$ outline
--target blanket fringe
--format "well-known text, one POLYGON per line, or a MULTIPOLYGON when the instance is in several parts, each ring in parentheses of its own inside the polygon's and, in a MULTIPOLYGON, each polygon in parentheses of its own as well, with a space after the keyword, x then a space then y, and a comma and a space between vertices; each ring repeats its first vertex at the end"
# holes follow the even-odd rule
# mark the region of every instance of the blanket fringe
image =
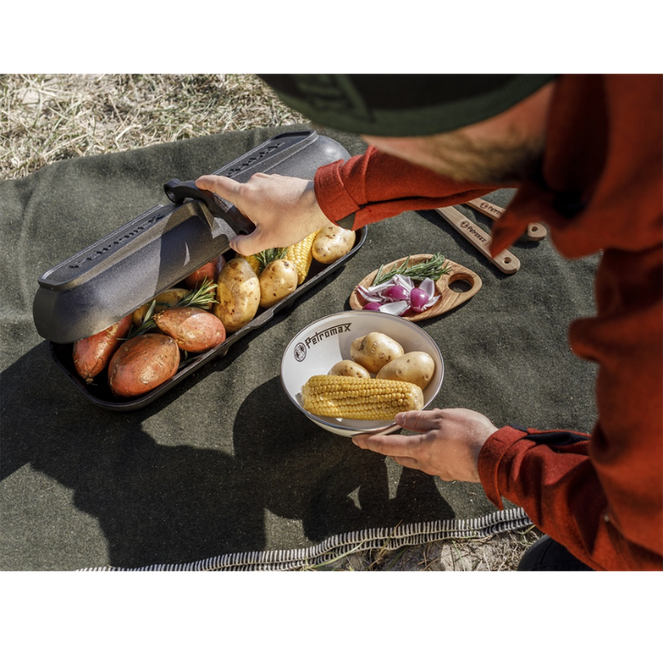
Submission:
POLYGON ((261 551, 227 554, 189 563, 152 565, 138 568, 123 568, 110 566, 80 569, 85 572, 112 571, 284 571, 318 567, 354 553, 376 549, 393 550, 407 546, 414 546, 449 538, 480 538, 531 526, 532 522, 521 507, 501 510, 477 519, 452 519, 401 525, 394 528, 369 529, 332 536, 314 546, 300 549, 261 551))

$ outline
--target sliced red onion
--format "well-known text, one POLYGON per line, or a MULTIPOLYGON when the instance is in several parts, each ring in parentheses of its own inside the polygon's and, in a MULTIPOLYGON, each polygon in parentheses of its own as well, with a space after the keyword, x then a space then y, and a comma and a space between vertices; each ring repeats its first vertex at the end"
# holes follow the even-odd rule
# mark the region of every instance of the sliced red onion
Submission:
POLYGON ((419 288, 414 288, 410 293, 410 305, 412 309, 415 313, 419 313, 423 311, 426 305, 430 299, 428 294, 423 290, 419 288))
POLYGON ((389 302, 381 305, 379 309, 381 313, 392 314, 392 315, 401 316, 409 309, 408 303, 404 301, 395 301, 393 302, 389 302))
POLYGON ((431 278, 426 278, 419 284, 418 288, 424 291, 431 297, 435 294, 435 283, 431 278))
POLYGON ((404 277, 396 274, 392 279, 382 284, 369 287, 358 286, 357 290, 367 301, 384 302, 387 300, 384 295, 387 290, 395 286, 407 288, 408 292, 414 285, 409 277, 404 277))
POLYGON ((411 290, 405 286, 394 284, 385 289, 382 295, 386 298, 391 301, 407 301, 411 290))
POLYGON ((366 300, 369 302, 376 302, 380 303, 385 301, 382 295, 383 291, 390 285, 386 284, 384 285, 379 285, 376 287, 366 288, 360 285, 357 288, 358 293, 366 300))
POLYGON ((409 277, 396 274, 388 281, 379 285, 368 287, 358 286, 356 291, 368 302, 364 309, 373 310, 400 316, 425 311, 434 305, 440 297, 435 295, 435 282, 429 278, 424 279, 417 288, 409 277))

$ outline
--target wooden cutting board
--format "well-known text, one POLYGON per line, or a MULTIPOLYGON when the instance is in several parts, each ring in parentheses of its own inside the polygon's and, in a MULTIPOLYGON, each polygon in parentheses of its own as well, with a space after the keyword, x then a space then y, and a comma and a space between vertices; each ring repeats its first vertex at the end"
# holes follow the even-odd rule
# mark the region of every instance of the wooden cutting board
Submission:
MULTIPOLYGON (((473 297, 480 289, 482 285, 481 279, 476 273, 465 267, 450 260, 446 260, 451 269, 450 273, 443 275, 435 283, 436 291, 435 295, 441 296, 434 306, 421 313, 402 317, 413 322, 438 316, 458 306, 473 297), (455 290, 449 286, 455 283, 457 287, 463 286, 468 288, 455 290)), ((367 301, 361 296, 355 287, 348 302, 353 310, 362 310, 367 301)), ((407 266, 411 266, 431 258, 432 254, 419 254, 410 256, 407 266)), ((358 285, 366 288, 370 287, 378 271, 377 269, 362 280, 358 285)), ((408 258, 401 258, 383 266, 386 272, 396 265, 401 265, 408 258)))

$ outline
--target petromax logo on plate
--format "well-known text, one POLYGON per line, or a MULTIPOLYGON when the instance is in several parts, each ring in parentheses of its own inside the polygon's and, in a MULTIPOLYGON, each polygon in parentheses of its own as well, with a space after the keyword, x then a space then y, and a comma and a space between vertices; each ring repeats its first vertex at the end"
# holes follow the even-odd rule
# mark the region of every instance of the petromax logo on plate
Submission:
POLYGON ((317 332, 311 336, 307 337, 304 341, 297 344, 294 348, 294 357, 299 363, 306 359, 308 349, 313 346, 323 341, 324 339, 332 337, 342 333, 349 332, 351 327, 352 323, 343 323, 317 332))

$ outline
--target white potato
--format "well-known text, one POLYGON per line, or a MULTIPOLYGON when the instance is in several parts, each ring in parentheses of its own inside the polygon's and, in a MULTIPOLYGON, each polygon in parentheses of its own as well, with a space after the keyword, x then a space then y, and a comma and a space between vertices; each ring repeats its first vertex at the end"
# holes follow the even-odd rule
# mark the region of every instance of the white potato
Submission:
POLYGON ((254 318, 260 303, 260 285, 258 277, 247 261, 242 258, 234 258, 226 263, 219 275, 217 287, 217 297, 218 303, 214 307, 213 312, 222 322, 228 333, 235 332, 247 324, 254 318))
POLYGON ((414 351, 408 352, 388 363, 377 373, 376 378, 410 382, 417 385, 421 388, 425 388, 432 378, 435 371, 435 363, 432 357, 424 351, 414 351))
POLYGON ((260 298, 260 306, 264 308, 268 308, 280 301, 295 290, 298 285, 298 275, 297 270, 293 262, 285 259, 279 259, 269 263, 260 274, 259 278, 261 295, 260 298))
POLYGON ((348 360, 341 360, 332 367, 328 373, 330 375, 351 376, 361 378, 371 378, 370 373, 363 367, 354 361, 348 360))
POLYGON ((377 374, 386 364, 404 354, 404 350, 400 344, 385 334, 378 332, 372 332, 354 340, 351 345, 351 359, 366 369, 371 373, 377 374))
POLYGON ((355 231, 350 230, 334 225, 327 225, 320 229, 315 238, 312 248, 312 254, 314 259, 323 264, 331 264, 345 255, 352 249, 355 241, 356 235, 355 231))

